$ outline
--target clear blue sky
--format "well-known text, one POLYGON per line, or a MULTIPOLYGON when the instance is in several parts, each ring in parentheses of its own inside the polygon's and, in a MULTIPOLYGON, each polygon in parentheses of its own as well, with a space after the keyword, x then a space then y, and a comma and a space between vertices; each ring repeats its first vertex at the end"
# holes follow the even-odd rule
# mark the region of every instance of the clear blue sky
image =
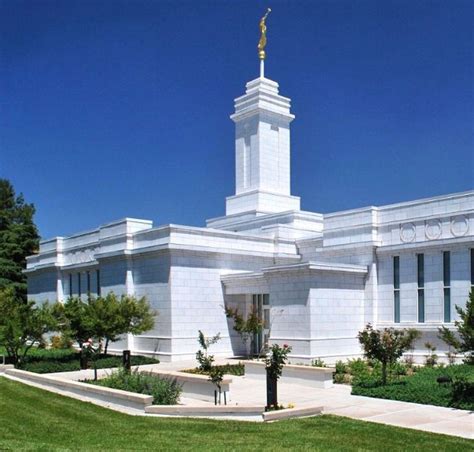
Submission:
POLYGON ((467 190, 474 186, 473 137, 474 109, 473 36, 474 4, 473 0, 427 1, 342 0, 320 1, 201 1, 41 0, 29 1, 3 0, 0 4, 0 177, 7 177, 37 208, 36 220, 43 238, 79 232, 125 216, 153 219, 156 225, 167 223, 204 225, 204 219, 224 215, 224 197, 234 193, 234 128, 229 116, 233 110, 233 99, 244 92, 245 83, 258 75, 258 20, 268 5, 274 10, 269 18, 266 75, 280 84, 280 93, 291 98, 296 119, 292 124, 292 193, 301 196, 303 210, 323 212, 390 203, 467 190))

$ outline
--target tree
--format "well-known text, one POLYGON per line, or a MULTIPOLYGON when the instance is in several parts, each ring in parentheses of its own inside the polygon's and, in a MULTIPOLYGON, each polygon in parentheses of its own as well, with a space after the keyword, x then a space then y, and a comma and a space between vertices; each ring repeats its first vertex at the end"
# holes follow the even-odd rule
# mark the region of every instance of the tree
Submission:
POLYGON ((385 385, 387 381, 387 366, 394 363, 401 357, 403 353, 411 348, 414 341, 422 335, 418 330, 412 329, 402 329, 386 328, 382 330, 375 330, 369 322, 363 331, 359 332, 358 337, 359 341, 363 348, 365 357, 369 359, 374 359, 382 363, 382 384, 385 385))
POLYGON ((444 326, 439 329, 439 336, 446 344, 455 349, 457 353, 465 353, 464 361, 469 364, 474 364, 474 291, 471 290, 465 309, 457 305, 455 307, 460 319, 454 322, 459 338, 453 332, 444 326))
POLYGON ((117 341, 122 334, 131 333, 137 335, 149 330, 153 328, 155 315, 145 297, 138 299, 135 297, 127 295, 122 295, 119 299, 113 292, 109 292, 105 297, 90 298, 89 302, 90 310, 90 314, 92 322, 93 336, 100 340, 104 339, 104 353, 107 354, 109 343, 117 341))
POLYGON ((201 348, 196 354, 196 359, 199 363, 199 367, 202 371, 207 373, 212 370, 212 364, 214 361, 214 355, 208 355, 208 353, 210 346, 218 342, 221 338, 219 333, 212 337, 206 337, 200 329, 198 332, 198 341, 201 348))
POLYGON ((13 287, 8 287, 0 291, 0 346, 4 347, 15 365, 21 362, 33 346, 41 342, 44 334, 55 329, 56 323, 51 308, 47 303, 37 306, 34 301, 23 302, 16 293, 13 287))
POLYGON ((232 318, 234 322, 233 328, 240 336, 243 342, 248 356, 250 355, 254 336, 262 331, 263 327, 263 320, 258 315, 257 311, 253 308, 245 319, 242 314, 240 314, 237 308, 233 309, 230 307, 226 307, 225 311, 227 318, 232 318))
POLYGON ((89 339, 94 338, 100 342, 105 341, 104 353, 107 353, 109 343, 118 340, 120 335, 130 333, 137 335, 153 328, 155 315, 145 297, 138 299, 132 296, 122 295, 119 299, 112 291, 107 296, 95 298, 91 297, 86 301, 76 297, 70 298, 63 304, 59 303, 55 304, 55 311, 59 321, 61 332, 76 341, 81 349, 89 339))
POLYGON ((22 271, 26 266, 26 257, 37 252, 39 244, 39 237, 37 229, 34 223, 33 218, 35 211, 34 205, 26 203, 22 194, 16 196, 15 191, 11 183, 5 179, 0 179, 0 289, 7 287, 12 287, 16 296, 26 302, 27 287, 26 282, 26 278, 22 271))
POLYGON ((94 325, 95 327, 89 303, 78 297, 72 297, 67 299, 64 304, 58 302, 54 305, 53 310, 54 314, 57 319, 59 331, 64 335, 76 341, 80 348, 82 349, 84 343, 94 336, 95 338, 94 325))

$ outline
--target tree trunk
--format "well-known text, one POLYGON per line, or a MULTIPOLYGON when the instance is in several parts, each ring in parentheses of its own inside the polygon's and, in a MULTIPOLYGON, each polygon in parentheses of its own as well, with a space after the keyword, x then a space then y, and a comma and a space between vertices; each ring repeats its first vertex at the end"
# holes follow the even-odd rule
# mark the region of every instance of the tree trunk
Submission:
POLYGON ((104 355, 107 355, 107 353, 109 342, 109 338, 106 338, 105 341, 104 351, 104 355))

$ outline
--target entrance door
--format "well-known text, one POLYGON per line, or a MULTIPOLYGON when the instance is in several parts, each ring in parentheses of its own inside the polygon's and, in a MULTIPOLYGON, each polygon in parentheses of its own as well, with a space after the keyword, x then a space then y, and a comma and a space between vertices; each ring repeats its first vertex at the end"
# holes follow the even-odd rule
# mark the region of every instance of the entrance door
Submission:
POLYGON ((252 297, 252 305, 253 309, 257 314, 259 318, 263 320, 264 325, 262 331, 254 336, 253 346, 254 350, 253 349, 254 354, 260 354, 268 343, 269 336, 270 332, 270 309, 269 294, 253 294, 252 297))

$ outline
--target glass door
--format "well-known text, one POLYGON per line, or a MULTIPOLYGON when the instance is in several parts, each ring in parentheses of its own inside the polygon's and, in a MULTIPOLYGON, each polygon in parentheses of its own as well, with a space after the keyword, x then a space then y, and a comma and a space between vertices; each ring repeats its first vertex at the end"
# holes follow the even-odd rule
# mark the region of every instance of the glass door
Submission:
POLYGON ((253 310, 257 313, 258 317, 263 320, 263 329, 258 333, 254 335, 254 339, 253 343, 254 347, 253 353, 259 355, 268 343, 270 331, 270 309, 269 294, 253 294, 252 297, 252 306, 253 310))

